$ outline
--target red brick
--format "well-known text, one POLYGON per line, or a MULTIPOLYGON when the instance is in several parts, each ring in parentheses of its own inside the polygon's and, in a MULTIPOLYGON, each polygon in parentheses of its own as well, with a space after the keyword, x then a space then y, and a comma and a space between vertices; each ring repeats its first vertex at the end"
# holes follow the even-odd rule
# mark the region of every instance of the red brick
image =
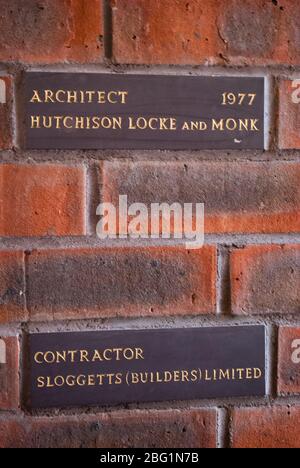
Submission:
POLYGON ((0 149, 8 149, 12 147, 12 84, 12 80, 10 77, 1 75, 0 78, 0 149))
POLYGON ((296 80, 281 80, 279 87, 279 113, 278 117, 279 127, 279 147, 282 149, 300 149, 300 77, 297 83, 296 80))
POLYGON ((300 245, 294 245, 280 246, 278 245, 271 245, 267 246, 250 246, 240 250, 236 250, 232 252, 230 261, 231 271, 232 310, 235 315, 244 315, 269 314, 273 313, 282 314, 298 314, 300 309, 300 298, 299 294, 300 280, 300 245))
POLYGON ((22 252, 0 251, 0 323, 20 322, 26 319, 25 306, 25 286, 24 255, 22 252))
POLYGON ((5 347, 5 362, 2 362, 2 354, 0 354, 0 409, 8 410, 13 409, 17 409, 19 405, 19 343, 17 337, 6 337, 0 336, 0 349, 4 341, 5 347))
POLYGON ((300 328, 285 327, 281 327, 279 331, 279 344, 278 367, 278 390, 279 394, 300 394, 300 328))
POLYGON ((299 6, 295 0, 281 0, 276 3, 269 0, 207 0, 190 0, 185 2, 181 0, 134 0, 112 0, 113 24, 113 54, 115 62, 142 64, 211 64, 226 63, 234 65, 299 64, 300 55, 299 22, 299 6))
POLYGON ((73 319, 92 317, 135 316, 161 316, 211 314, 215 312, 216 253, 215 248, 207 246, 199 250, 188 251, 184 247, 116 248, 82 249, 35 251, 28 258, 28 306, 32 320, 73 319))
POLYGON ((2 208, 0 218, 0 236, 51 236, 80 235, 85 233, 85 172, 83 168, 58 165, 21 165, 8 164, 0 166, 0 197, 2 201, 2 208))
POLYGON ((222 61, 218 55, 225 49, 224 44, 217 32, 216 23, 218 1, 205 1, 205 8, 202 1, 194 0, 186 2, 180 0, 134 0, 112 0, 113 22, 113 54, 115 62, 124 63, 150 63, 165 64, 171 63, 186 64, 194 64, 207 62, 218 63, 222 61))
POLYGON ((0 448, 7 448, 216 448, 216 411, 212 410, 170 411, 135 411, 108 413, 95 416, 62 417, 52 418, 48 417, 16 419, 18 418, 0 419, 0 448))
POLYGON ((281 406, 268 408, 235 409, 233 413, 232 430, 232 448, 299 448, 300 442, 300 407, 292 407, 292 408, 281 406))
POLYGON ((300 193, 299 189, 300 171, 300 164, 287 162, 184 162, 105 162, 102 169, 103 201, 118 203, 118 196, 124 194, 128 195, 128 203, 138 202, 148 204, 153 203, 205 203, 205 233, 287 233, 300 231, 300 193))
POLYGON ((6 0, 0 0, 1 15, 0 20, 1 39, 0 48, 0 61, 18 61, 32 63, 52 63, 68 61, 83 62, 101 62, 103 50, 101 37, 103 33, 102 22, 102 9, 100 0, 9 0, 9 7, 6 0))

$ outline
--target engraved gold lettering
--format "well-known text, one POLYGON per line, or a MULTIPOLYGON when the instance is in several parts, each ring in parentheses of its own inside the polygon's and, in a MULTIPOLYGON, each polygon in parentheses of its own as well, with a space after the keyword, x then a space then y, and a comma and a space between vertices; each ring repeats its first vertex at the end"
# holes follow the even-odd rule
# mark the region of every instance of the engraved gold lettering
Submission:
POLYGON ((107 374, 109 386, 110 385, 114 384, 113 383, 112 378, 113 380, 114 374, 107 374))
POLYGON ((70 350, 69 349, 68 354, 70 356, 70 360, 73 364, 75 361, 75 356, 77 352, 77 350, 70 350))
POLYGON ((67 91, 67 103, 77 103, 77 92, 75 91, 67 91))
POLYGON ((139 348, 136 348, 136 355, 135 359, 137 360, 139 359, 143 359, 141 360, 145 359, 144 357, 144 353, 143 349, 139 348))
POLYGON ((241 131, 239 132, 245 131, 249 132, 250 131, 259 131, 258 125, 259 119, 237 119, 229 118, 227 119, 219 119, 221 120, 212 119, 212 131, 226 131, 224 130, 233 131, 241 131))
POLYGON ((253 373, 255 381, 256 380, 260 379, 262 376, 262 370, 258 368, 254 368, 253 373))
POLYGON ((95 94, 95 91, 86 91, 87 97, 88 97, 88 101, 86 102, 91 103, 93 102, 93 98, 95 94))
POLYGON ((93 124, 92 128, 95 129, 99 129, 100 127, 100 121, 99 117, 93 117, 92 120, 92 124, 93 124))
POLYGON ((44 102, 46 103, 50 102, 54 103, 55 101, 55 99, 53 97, 54 94, 52 90, 45 90, 45 98, 44 102))
POLYGON ((251 119, 251 131, 259 131, 259 128, 257 127, 258 119, 251 119))
POLYGON ((90 386, 95 386, 95 376, 93 375, 89 375, 88 378, 87 385, 90 386))
POLYGON ((107 98, 109 103, 113 104, 117 104, 118 103, 118 99, 117 101, 116 96, 118 96, 118 93, 114 91, 112 91, 108 93, 107 98))
POLYGON ((48 128, 48 129, 52 127, 53 122, 52 117, 43 116, 43 126, 44 128, 48 128))
POLYGON ((41 376, 40 375, 37 379, 37 387, 40 388, 44 388, 45 384, 44 378, 41 376))
POLYGON ((226 126, 227 130, 231 131, 235 131, 237 128, 237 121, 234 119, 231 118, 226 120, 226 126))
POLYGON ((220 380, 230 380, 230 373, 229 369, 225 370, 225 371, 221 369, 220 372, 220 380))
POLYGON ((122 384, 122 375, 121 373, 117 373, 115 377, 116 378, 115 380, 115 384, 118 385, 122 384))
POLYGON ((97 376, 96 376, 98 380, 98 385, 101 386, 103 385, 103 380, 105 376, 102 374, 97 374, 97 376))
POLYGON ((236 94, 232 92, 226 92, 222 94, 222 105, 228 105, 232 106, 236 104, 240 106, 244 104, 250 106, 252 106, 256 97, 256 93, 240 93, 236 94))
POLYGON ((98 91, 98 103, 101 104, 105 104, 106 102, 106 95, 104 91, 98 91))
POLYGON ((128 117, 128 126, 129 130, 144 130, 151 129, 149 130, 170 131, 168 130, 175 131, 177 128, 177 122, 176 118, 171 118, 163 117, 157 118, 155 117, 148 119, 144 117, 136 117, 138 118, 128 117))
POLYGON ((84 129, 85 127, 84 121, 84 117, 76 117, 75 122, 75 128, 77 129, 81 128, 79 129, 84 129))
POLYGON ((112 359, 112 349, 106 349, 103 353, 103 358, 108 361, 111 361, 112 359))
POLYGON ((126 101, 128 96, 128 92, 126 91, 120 91, 119 94, 121 97, 121 104, 126 104, 126 101))
POLYGON ((65 101, 65 99, 66 91, 62 90, 58 90, 56 93, 56 100, 60 103, 64 103, 65 101), (65 96, 63 97, 65 98, 60 98, 61 95, 65 96))
POLYGON ((86 384, 86 379, 84 375, 79 375, 77 378, 77 385, 80 386, 85 386, 86 384))
POLYGON ((89 362, 88 353, 88 351, 86 350, 81 350, 80 353, 80 362, 89 362))
POLYGON ((72 117, 68 116, 64 118, 63 123, 64 127, 69 128, 67 129, 71 129, 73 128, 73 124, 72 117), (69 126, 68 123, 68 122, 70 122, 69 126))
POLYGON ((139 377, 137 373, 132 373, 131 376, 131 380, 132 384, 138 384, 139 382, 139 377))
POLYGON ((133 350, 134 349, 129 348, 125 348, 127 349, 124 349, 124 356, 126 360, 131 360, 135 359, 135 354, 133 350))
POLYGON ((31 116, 31 128, 40 128, 40 116, 31 116))
POLYGON ((249 119, 245 119, 244 121, 240 121, 240 130, 243 130, 248 131, 249 129, 249 119))
POLYGON ((219 122, 214 119, 212 121, 212 130, 214 131, 218 130, 216 131, 224 131, 224 119, 220 119, 219 122))
POLYGON ((63 103, 74 104, 78 103, 83 104, 87 103, 88 104, 96 103, 101 104, 126 104, 128 95, 128 91, 111 90, 107 91, 101 90, 69 90, 59 89, 55 91, 50 89, 47 89, 42 91, 34 90, 31 98, 29 102, 34 103, 63 103))
POLYGON ((36 90, 33 91, 33 96, 30 101, 30 102, 34 103, 37 102, 41 103, 43 102, 39 95, 38 91, 36 90))
POLYGON ((43 353, 39 352, 38 352, 36 353, 35 353, 34 357, 34 361, 39 364, 42 364, 43 362, 43 360, 39 360, 39 357, 43 358, 43 353))
POLYGON ((92 359, 92 362, 99 361, 97 360, 102 361, 103 361, 103 360, 98 350, 95 350, 94 355, 92 359))

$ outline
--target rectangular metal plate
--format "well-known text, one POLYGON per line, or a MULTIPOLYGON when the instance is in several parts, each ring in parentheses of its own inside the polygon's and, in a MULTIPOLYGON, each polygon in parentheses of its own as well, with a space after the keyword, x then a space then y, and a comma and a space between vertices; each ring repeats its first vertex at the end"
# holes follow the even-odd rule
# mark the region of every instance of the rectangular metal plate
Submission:
POLYGON ((189 329, 164 329, 160 330, 77 332, 46 334, 33 334, 29 336, 30 359, 29 405, 33 408, 123 404, 133 402, 146 402, 251 396, 265 396, 265 328, 260 326, 189 329))
POLYGON ((218 77, 130 75, 81 73, 46 73, 32 72, 26 74, 25 83, 26 93, 26 147, 33 149, 199 149, 264 149, 264 77, 218 77))

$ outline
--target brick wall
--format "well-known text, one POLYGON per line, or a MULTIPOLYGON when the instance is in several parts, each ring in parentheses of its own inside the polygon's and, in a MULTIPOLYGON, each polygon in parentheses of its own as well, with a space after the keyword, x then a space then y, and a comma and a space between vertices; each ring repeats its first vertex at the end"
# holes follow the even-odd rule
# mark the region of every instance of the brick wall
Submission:
POLYGON ((6 365, 0 364, 0 447, 80 447, 295 447, 300 445, 300 141, 300 94, 293 81, 300 78, 300 2, 294 0, 95 0, 0 0, 0 335, 6 346, 6 365), (141 73, 253 75, 265 76, 267 81, 266 111, 269 136, 267 151, 27 151, 23 150, 22 87, 25 70, 103 71, 141 73), (258 398, 129 405, 125 408, 90 408, 29 412, 23 405, 24 383, 26 379, 26 356, 24 345, 29 332, 173 327, 194 327, 264 323, 267 331, 267 397, 258 398), (101 200, 113 199, 120 190, 135 201, 200 201, 206 204, 206 247, 190 254, 175 241, 99 241, 96 236, 95 208, 101 200), (157 276, 150 272, 154 263, 159 266, 157 276))

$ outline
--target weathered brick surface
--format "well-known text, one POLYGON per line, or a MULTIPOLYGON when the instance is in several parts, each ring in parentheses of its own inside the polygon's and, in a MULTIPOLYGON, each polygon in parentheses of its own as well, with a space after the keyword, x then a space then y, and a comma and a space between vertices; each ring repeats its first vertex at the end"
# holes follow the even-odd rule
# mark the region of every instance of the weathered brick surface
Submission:
POLYGON ((103 173, 103 200, 118 203, 118 196, 124 194, 128 195, 128 204, 138 202, 147 204, 167 202, 171 204, 175 202, 186 203, 205 203, 205 232, 210 233, 271 233, 300 232, 300 191, 299 187, 300 173, 300 164, 275 162, 271 163, 254 162, 151 162, 105 162, 102 169, 103 173))
POLYGON ((279 112, 278 116, 279 130, 279 147, 282 149, 300 149, 300 76, 298 80, 281 80, 279 87, 279 112))
POLYGON ((187 2, 179 0, 134 0, 112 0, 113 22, 113 53, 115 61, 121 63, 170 64, 211 64, 226 63, 243 65, 274 64, 272 63, 298 64, 300 59, 299 46, 299 4, 293 0, 282 0, 278 1, 264 0, 206 0, 205 4, 200 0, 191 0, 187 2))
POLYGON ((250 246, 240 250, 234 250, 231 255, 231 275, 232 309, 233 313, 237 315, 249 315, 274 313, 281 314, 297 314, 300 310, 300 298, 299 294, 300 282, 300 245, 288 245, 284 246, 274 245, 269 246, 250 246))
MULTIPOLYGON (((249 65, 284 64, 299 64, 300 59, 299 46, 300 42, 299 33, 298 34, 300 25, 299 16, 300 7, 298 2, 294 0, 228 0, 225 2, 221 1, 221 6, 217 21, 218 31, 225 44, 225 51, 224 53, 228 61, 233 64, 249 65)), ((215 0, 211 1, 215 4, 215 0)))
POLYGON ((279 331, 279 343, 278 366, 278 392, 281 394, 300 394, 300 328, 286 327, 281 327, 279 331))
POLYGON ((176 411, 135 411, 110 413, 93 416, 46 418, 48 417, 18 419, 14 418, 6 419, 0 419, 0 448, 139 448, 216 448, 216 411, 212 410, 176 411))
POLYGON ((22 321, 26 318, 25 307, 25 302, 24 255, 22 252, 14 251, 0 251, 0 323, 6 323, 22 321))
POLYGON ((61 319, 89 317, 183 315, 211 314, 215 312, 216 254, 215 248, 207 246, 199 250, 188 251, 183 247, 151 248, 112 248, 33 251, 28 260, 28 305, 31 319, 61 319))
POLYGON ((0 409, 8 410, 18 408, 19 404, 19 345, 18 338, 13 336, 9 337, 0 336, 0 409), (3 341, 5 345, 5 358, 3 363, 3 341))
POLYGON ((271 408, 270 407, 262 408, 240 409, 235 409, 233 413, 232 432, 232 444, 233 448, 298 448, 300 444, 300 407, 295 407, 279 406, 271 408))
POLYGON ((217 63, 222 61, 218 55, 224 50, 224 44, 218 34, 215 22, 218 2, 207 1, 204 8, 203 3, 197 0, 186 2, 179 0, 150 0, 137 0, 133 2, 129 0, 112 0, 113 22, 113 54, 115 62, 124 63, 156 63, 160 64, 173 63, 184 64, 191 63, 195 64, 207 61, 217 63))
POLYGON ((79 167, 71 167, 60 165, 24 165, 6 164, 0 166, 0 195, 2 203, 0 217, 0 236, 49 236, 80 235, 85 233, 85 170, 79 167))
POLYGON ((12 79, 7 76, 0 75, 0 149, 8 149, 12 147, 12 103, 13 100, 12 95, 12 79))
POLYGON ((9 0, 9 6, 7 0, 0 0, 0 8, 1 12, 0 21, 1 38, 0 49, 0 61, 18 61, 32 63, 53 63, 66 61, 87 62, 99 62, 102 58, 102 12, 101 1, 95 0, 9 0))

